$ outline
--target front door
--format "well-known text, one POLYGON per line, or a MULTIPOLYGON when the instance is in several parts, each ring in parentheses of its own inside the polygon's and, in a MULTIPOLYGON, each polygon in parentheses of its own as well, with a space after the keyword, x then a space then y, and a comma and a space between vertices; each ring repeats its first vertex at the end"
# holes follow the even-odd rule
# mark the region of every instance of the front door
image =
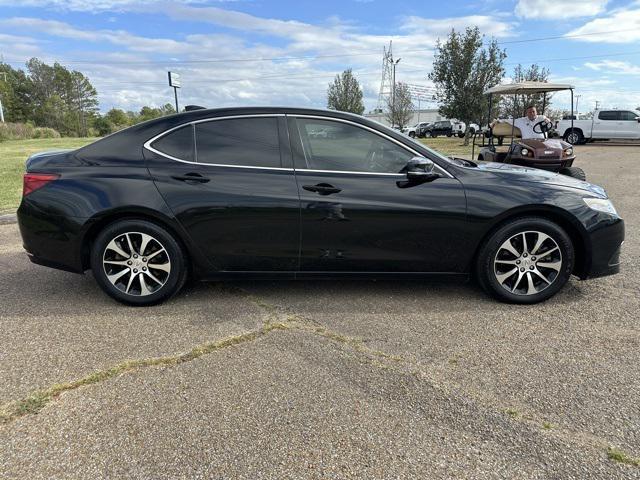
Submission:
POLYGON ((460 264, 460 249, 466 244, 465 225, 466 200, 462 184, 442 169, 443 176, 432 182, 403 189, 397 184, 407 177, 398 173, 416 153, 391 138, 353 122, 324 119, 320 117, 288 117, 298 188, 301 200, 301 272, 462 272, 466 266, 460 264))
POLYGON ((216 271, 292 272, 298 269, 299 253, 299 199, 289 151, 281 151, 282 138, 288 142, 284 116, 259 116, 251 116, 213 119, 195 122, 172 131, 152 142, 145 151, 148 167, 162 196, 195 243, 210 261, 216 271))

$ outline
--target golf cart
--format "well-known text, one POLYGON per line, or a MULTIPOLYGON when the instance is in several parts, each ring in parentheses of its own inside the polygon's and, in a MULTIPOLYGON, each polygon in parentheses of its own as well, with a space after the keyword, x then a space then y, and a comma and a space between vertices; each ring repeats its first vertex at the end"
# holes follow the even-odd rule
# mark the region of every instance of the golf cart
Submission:
POLYGON ((549 138, 549 134, 553 129, 553 123, 542 121, 533 126, 533 131, 544 136, 545 138, 523 139, 519 128, 515 127, 515 118, 520 116, 517 111, 522 109, 525 105, 518 105, 518 95, 543 94, 543 105, 540 114, 544 114, 548 92, 553 92, 567 90, 571 91, 571 99, 572 109, 570 118, 573 118, 573 85, 528 81, 519 83, 498 85, 488 89, 483 93, 488 95, 488 116, 489 131, 474 135, 471 158, 475 158, 475 147, 480 148, 477 160, 511 164, 542 169, 585 180, 585 172, 580 168, 572 166, 575 159, 572 145, 562 140, 549 138), (498 120, 492 123, 492 104, 494 95, 513 95, 515 112, 512 112, 512 119, 508 121, 498 120))

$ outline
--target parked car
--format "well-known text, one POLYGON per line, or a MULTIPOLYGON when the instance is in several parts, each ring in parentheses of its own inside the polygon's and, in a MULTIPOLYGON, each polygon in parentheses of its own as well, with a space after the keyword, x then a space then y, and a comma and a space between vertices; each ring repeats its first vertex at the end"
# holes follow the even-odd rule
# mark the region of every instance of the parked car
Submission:
POLYGON ((564 119, 558 122, 555 127, 557 134, 573 145, 595 140, 622 139, 640 139, 640 112, 635 110, 601 110, 594 110, 591 119, 573 120, 573 130, 571 127, 571 119, 564 119))
POLYGON ((449 120, 435 122, 427 127, 425 130, 425 136, 429 136, 433 137, 444 136, 451 137, 454 133, 454 126, 453 122, 449 120))
POLYGON ((402 129, 402 132, 409 136, 409 137, 414 138, 420 135, 418 135, 418 131, 421 131, 429 125, 429 122, 420 122, 410 127, 406 127, 402 129))
MULTIPOLYGON (((563 287, 572 273, 583 279, 619 272, 619 250, 624 238, 624 223, 601 187, 544 171, 502 164, 482 164, 446 157, 377 122, 339 111, 266 107, 195 110, 148 121, 110 135, 77 150, 36 154, 27 159, 23 196, 17 215, 24 246, 31 262, 78 273, 91 269, 99 286, 117 301, 134 305, 151 305, 167 299, 179 291, 189 277, 205 281, 244 277, 293 279, 375 277, 379 278, 431 276, 464 279, 474 276, 487 291, 502 301, 528 304, 548 299, 563 287)), ((416 291, 429 287, 416 283, 416 291)))

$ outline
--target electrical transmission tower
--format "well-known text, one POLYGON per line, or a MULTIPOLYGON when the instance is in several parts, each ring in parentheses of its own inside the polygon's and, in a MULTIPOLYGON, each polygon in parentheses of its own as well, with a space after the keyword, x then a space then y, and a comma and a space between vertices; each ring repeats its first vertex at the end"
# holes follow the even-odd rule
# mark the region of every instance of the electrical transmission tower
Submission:
POLYGON ((376 108, 377 111, 383 111, 387 108, 388 98, 392 95, 393 89, 393 64, 392 41, 390 41, 388 49, 383 47, 382 75, 378 100, 376 108))

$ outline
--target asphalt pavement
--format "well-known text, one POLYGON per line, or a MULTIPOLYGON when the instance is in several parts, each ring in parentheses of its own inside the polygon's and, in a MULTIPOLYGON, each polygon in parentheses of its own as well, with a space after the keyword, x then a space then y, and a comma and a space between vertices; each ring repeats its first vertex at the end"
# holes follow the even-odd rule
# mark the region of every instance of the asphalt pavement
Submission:
POLYGON ((555 478, 640 478, 640 410, 640 147, 578 146, 578 165, 584 168, 590 181, 604 186, 626 222, 627 232, 620 275, 582 282, 573 278, 563 291, 547 303, 533 306, 502 305, 488 298, 475 285, 413 281, 230 282, 192 285, 165 305, 144 309, 121 306, 102 294, 91 278, 31 265, 23 252, 16 224, 0 226, 0 478, 555 478))

